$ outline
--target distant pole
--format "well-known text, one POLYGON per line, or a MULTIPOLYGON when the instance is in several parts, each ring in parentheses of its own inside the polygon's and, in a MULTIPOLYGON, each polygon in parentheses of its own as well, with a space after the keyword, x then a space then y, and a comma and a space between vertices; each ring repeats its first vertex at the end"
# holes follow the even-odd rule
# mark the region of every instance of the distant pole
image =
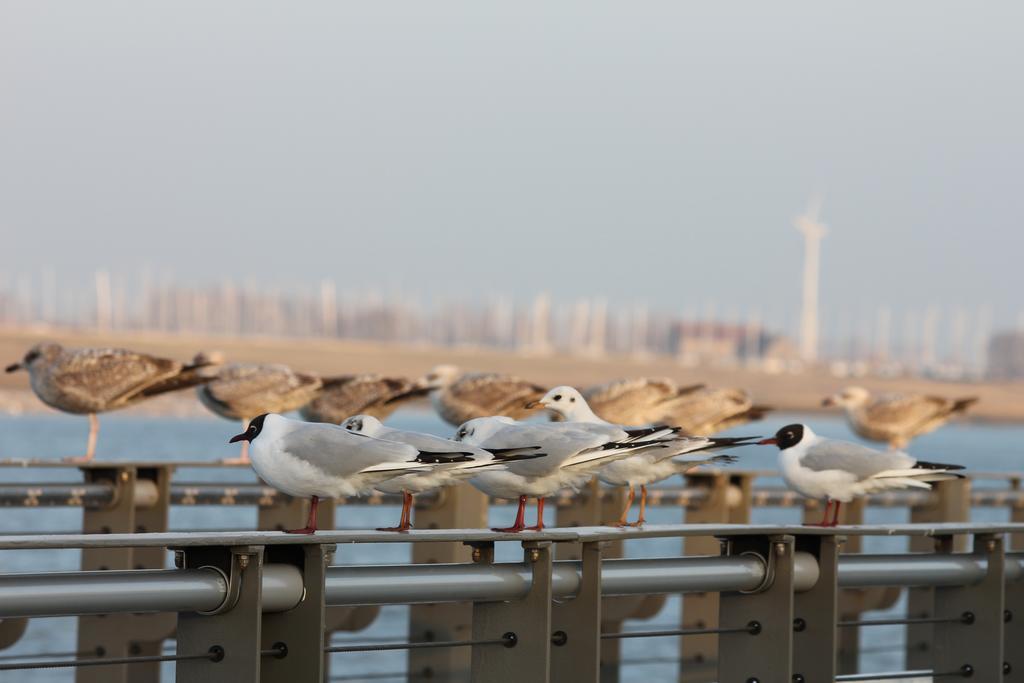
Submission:
POLYGON ((875 355, 877 360, 881 362, 888 362, 890 355, 891 333, 892 314, 890 309, 886 306, 882 306, 877 310, 876 339, 876 344, 875 355))
POLYGON ((321 281, 320 292, 321 316, 321 332, 324 336, 333 337, 337 335, 337 311, 336 288, 335 282, 330 279, 325 279, 321 281))
POLYGON ((814 200, 803 214, 796 219, 795 224, 798 230, 803 234, 805 243, 805 254, 803 274, 803 291, 800 334, 800 355, 805 362, 814 363, 818 357, 818 340, 819 332, 818 309, 818 296, 820 264, 820 243, 826 232, 825 226, 818 221, 818 215, 820 208, 820 200, 814 200))
POLYGON ((590 344, 589 343, 591 353, 596 356, 603 356, 606 349, 607 303, 604 299, 597 299, 593 305, 591 319, 590 344))
POLYGON ((924 369, 933 368, 937 360, 937 338, 939 318, 939 311, 936 306, 930 305, 925 312, 922 323, 921 358, 921 362, 924 369))
POLYGON ((546 293, 540 293, 535 297, 532 308, 532 342, 530 346, 535 353, 547 353, 550 349, 549 333, 550 311, 550 296, 546 293))
POLYGON ((108 271, 104 270, 97 270, 95 274, 96 318, 96 328, 102 331, 110 330, 112 310, 112 298, 110 276, 108 271))

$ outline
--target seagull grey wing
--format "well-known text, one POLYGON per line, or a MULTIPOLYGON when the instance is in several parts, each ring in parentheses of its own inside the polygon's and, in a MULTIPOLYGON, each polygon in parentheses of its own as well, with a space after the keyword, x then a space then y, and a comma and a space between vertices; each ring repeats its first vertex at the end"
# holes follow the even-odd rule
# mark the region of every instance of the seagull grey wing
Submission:
POLYGON ((337 476, 349 476, 369 467, 387 462, 413 462, 418 455, 418 450, 412 446, 353 433, 341 427, 327 424, 311 423, 283 435, 280 448, 293 456, 305 461, 327 473, 337 476))
POLYGON ((338 423, 349 417, 359 414, 368 414, 379 419, 386 417, 397 408, 397 404, 387 404, 396 395, 413 388, 413 383, 406 379, 383 377, 373 374, 367 374, 324 381, 324 389, 301 410, 302 417, 308 421, 338 423))
POLYGON ((801 466, 815 471, 842 470, 854 474, 858 480, 862 480, 886 470, 912 467, 916 460, 905 454, 894 451, 880 452, 855 443, 835 440, 822 439, 807 450, 800 460, 801 466))
POLYGON ((459 442, 433 435, 424 433, 385 428, 375 434, 380 440, 395 441, 411 445, 420 451, 430 453, 468 453, 475 459, 493 459, 490 453, 482 449, 463 442, 459 442))
POLYGON ((92 403, 99 409, 113 408, 125 405, 138 393, 155 383, 172 376, 181 370, 181 364, 171 360, 147 355, 123 349, 90 349, 70 350, 58 365, 50 370, 50 380, 57 391, 69 399, 92 403))

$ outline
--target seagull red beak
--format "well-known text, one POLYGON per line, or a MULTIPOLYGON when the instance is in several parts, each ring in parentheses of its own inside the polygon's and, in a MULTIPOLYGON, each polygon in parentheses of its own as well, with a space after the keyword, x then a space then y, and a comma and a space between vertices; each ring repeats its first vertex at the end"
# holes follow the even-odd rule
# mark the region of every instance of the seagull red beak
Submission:
POLYGON ((767 438, 757 442, 757 445, 777 445, 777 438, 767 438))
POLYGON ((248 432, 246 432, 232 437, 229 441, 229 443, 233 443, 244 440, 248 440, 248 432))

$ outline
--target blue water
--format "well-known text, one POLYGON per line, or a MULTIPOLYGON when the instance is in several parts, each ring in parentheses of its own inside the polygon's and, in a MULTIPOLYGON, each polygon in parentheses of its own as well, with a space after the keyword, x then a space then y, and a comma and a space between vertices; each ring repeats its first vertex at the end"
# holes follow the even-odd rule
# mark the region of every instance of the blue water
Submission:
MULTIPOLYGON (((240 430, 237 423, 210 418, 155 418, 113 414, 102 417, 98 453, 99 459, 166 460, 213 460, 237 455, 237 449, 226 440, 240 430)), ((958 423, 916 440, 908 451, 920 459, 962 464, 979 473, 1024 470, 1024 427, 958 423)), ((49 415, 0 416, 0 458, 58 458, 82 452, 88 425, 82 417, 49 415)), ((676 638, 630 639, 623 643, 623 659, 639 663, 624 667, 624 682, 675 680, 676 638)), ((70 532, 80 529, 81 510, 60 508, 7 509, 0 516, 0 533, 23 533, 27 531, 70 532)), ((199 507, 172 507, 170 515, 171 529, 255 528, 255 508, 199 507)), ((72 651, 75 644, 74 619, 35 619, 23 639, 0 655, 72 651)), ((885 650, 863 655, 861 669, 866 671, 895 670, 902 667, 902 628, 880 627, 863 630, 865 648, 885 650)), ((0 555, 0 572, 78 569, 78 551, 9 551, 0 555)), ((334 655, 331 671, 349 676, 404 671, 404 655, 392 652, 334 655)), ((855 439, 841 419, 829 416, 776 415, 767 421, 733 430, 736 435, 770 434, 784 424, 804 420, 821 435, 855 439)), ((402 607, 387 607, 370 628, 357 634, 337 634, 335 640, 359 641, 366 638, 405 639, 407 611, 402 607)), ((398 508, 351 506, 338 511, 340 528, 372 528, 397 522, 398 508)), ((76 470, 0 468, 0 482, 81 481, 76 470)), ((176 481, 256 481, 249 470, 181 468, 176 481)), ((359 546, 359 563, 407 563, 410 550, 401 544, 359 546)), ((453 430, 428 412, 408 411, 397 413, 391 420, 396 426, 450 435, 453 430)), ((654 539, 627 543, 628 557, 678 556, 678 541, 654 539)), ((647 621, 627 622, 626 628, 677 627, 681 601, 673 596, 658 615, 647 621)), ((753 447, 738 452, 741 467, 752 469, 774 469, 777 450, 753 447)), ((0 680, 54 683, 73 680, 72 670, 42 670, 8 675, 0 680)), ((754 523, 795 523, 801 518, 798 508, 755 509, 754 523)), ((867 523, 896 523, 906 521, 906 511, 878 508, 867 511, 867 523)), ((652 523, 680 522, 681 511, 672 508, 653 508, 648 515, 652 523)), ((898 539, 866 539, 866 552, 898 550, 905 541, 898 539)), ((1006 510, 980 509, 974 512, 976 522, 1007 520, 1006 510)), ((513 509, 495 506, 491 514, 491 524, 509 524, 513 509)), ((499 544, 498 560, 515 562, 520 552, 514 544, 499 544)), ((173 680, 173 665, 166 665, 165 680, 173 680)), ((352 561, 339 552, 338 562, 352 561)), ((553 509, 545 521, 554 524, 553 509)))

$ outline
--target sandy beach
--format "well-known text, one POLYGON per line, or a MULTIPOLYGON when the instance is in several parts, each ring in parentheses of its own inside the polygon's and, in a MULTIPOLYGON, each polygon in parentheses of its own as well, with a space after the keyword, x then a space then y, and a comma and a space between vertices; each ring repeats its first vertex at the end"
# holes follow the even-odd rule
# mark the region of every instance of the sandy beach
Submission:
MULTIPOLYGON (((853 382, 875 391, 931 393, 950 397, 979 396, 980 402, 970 411, 970 419, 1001 422, 1024 422, 1024 382, 944 382, 913 378, 866 378, 851 380, 836 378, 823 370, 792 374, 769 374, 740 368, 684 367, 667 358, 639 358, 610 356, 593 358, 555 354, 536 357, 489 349, 417 347, 345 340, 273 338, 234 338, 155 334, 110 335, 92 332, 60 330, 4 330, 0 331, 0 360, 5 364, 19 359, 30 346, 41 341, 56 341, 68 346, 120 346, 187 361, 198 351, 220 350, 231 360, 245 362, 278 362, 326 376, 364 372, 416 376, 440 363, 451 363, 467 370, 512 373, 550 387, 559 384, 587 386, 619 377, 638 376, 665 376, 687 384, 702 382, 712 386, 733 386, 748 389, 756 402, 787 411, 819 411, 821 398, 853 382)), ((26 373, 0 374, 0 411, 11 413, 49 410, 30 394, 26 373)), ((152 414, 197 415, 205 413, 190 391, 149 401, 131 409, 152 414)))

